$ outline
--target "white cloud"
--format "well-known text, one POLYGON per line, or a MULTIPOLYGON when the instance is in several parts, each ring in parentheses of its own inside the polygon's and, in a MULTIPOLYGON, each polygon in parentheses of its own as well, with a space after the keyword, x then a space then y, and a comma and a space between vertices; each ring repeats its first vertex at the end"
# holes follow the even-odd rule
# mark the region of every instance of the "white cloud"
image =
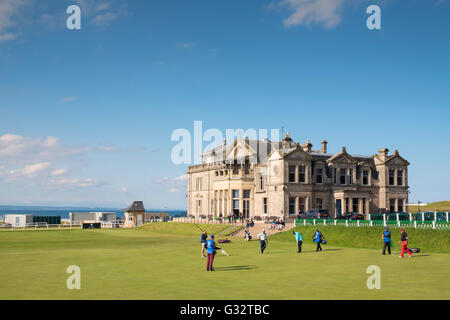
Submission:
POLYGON ((63 144, 58 138, 54 137, 39 138, 27 137, 15 134, 3 134, 0 138, 0 180, 9 183, 24 183, 33 187, 54 190, 66 190, 83 189, 95 187, 103 185, 103 182, 93 177, 86 178, 70 177, 68 168, 61 166, 61 163, 76 163, 70 160, 90 152, 110 152, 117 151, 117 147, 111 146, 71 146, 63 144))
POLYGON ((56 169, 51 172, 51 175, 54 176, 60 176, 66 174, 68 170, 66 168, 62 168, 60 169, 56 169))
POLYGON ((341 14, 345 0, 283 0, 279 3, 273 4, 268 8, 283 7, 287 7, 291 13, 289 17, 283 21, 286 27, 290 27, 300 25, 305 25, 320 24, 327 28, 331 28, 339 24, 341 20, 341 14))
POLYGON ((16 34, 10 33, 6 33, 4 34, 0 34, 0 43, 3 42, 14 40, 19 36, 16 34))
POLYGON ((13 40, 17 38, 18 34, 9 30, 17 25, 17 19, 20 15, 20 11, 23 7, 29 3, 28 1, 24 0, 0 0, 0 43, 13 40))
POLYGON ((68 103, 77 101, 78 97, 76 96, 72 96, 70 97, 66 97, 62 99, 61 100, 62 103, 68 103))
POLYGON ((183 174, 183 175, 176 177, 175 180, 180 181, 186 181, 188 180, 188 176, 187 174, 183 174))
POLYGON ((51 185, 61 190, 65 190, 63 191, 78 189, 83 189, 97 187, 102 185, 104 183, 99 180, 94 178, 83 179, 64 177, 63 177, 51 180, 51 185))
POLYGON ((75 156, 87 153, 92 151, 109 152, 117 151, 117 148, 110 146, 70 146, 63 144, 57 137, 36 138, 26 137, 14 134, 5 134, 0 137, 0 160, 4 160, 22 162, 53 161, 57 159, 69 158, 75 156))
POLYGON ((124 6, 119 6, 115 5, 112 1, 105 1, 83 0, 74 0, 76 4, 80 6, 82 14, 89 18, 91 18, 90 22, 98 26, 107 26, 109 25, 120 16, 127 14, 126 10, 124 6))
POLYGON ((197 46, 197 44, 193 42, 187 42, 183 43, 176 43, 177 47, 184 49, 192 49, 197 46))
POLYGON ((188 178, 187 174, 184 174, 174 178, 170 178, 166 176, 156 179, 156 183, 160 185, 164 188, 169 192, 172 193, 185 192, 187 188, 187 182, 188 178))
POLYGON ((101 26, 106 26, 110 25, 110 23, 117 19, 118 15, 118 14, 111 12, 105 12, 107 13, 100 14, 91 20, 94 24, 101 26))
POLYGON ((15 176, 22 176, 28 178, 33 178, 40 174, 40 173, 44 172, 51 166, 51 162, 40 162, 42 163, 37 163, 25 166, 23 169, 9 171, 10 175, 15 176))

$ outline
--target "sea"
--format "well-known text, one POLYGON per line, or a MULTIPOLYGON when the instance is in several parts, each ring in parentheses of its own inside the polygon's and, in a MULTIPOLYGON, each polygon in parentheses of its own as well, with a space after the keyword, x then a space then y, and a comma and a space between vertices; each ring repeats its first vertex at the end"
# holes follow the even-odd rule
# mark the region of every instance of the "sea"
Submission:
MULTIPOLYGON (((63 219, 69 219, 69 213, 72 212, 74 213, 79 212, 114 212, 117 214, 117 218, 123 218, 124 214, 123 210, 119 209, 109 208, 69 207, 44 207, 32 206, 28 207, 24 206, 0 206, 0 219, 3 219, 3 215, 8 214, 31 214, 35 216, 59 216, 63 219)), ((165 212, 169 213, 173 217, 183 217, 187 216, 187 211, 179 210, 158 210, 146 210, 146 212, 165 212)))

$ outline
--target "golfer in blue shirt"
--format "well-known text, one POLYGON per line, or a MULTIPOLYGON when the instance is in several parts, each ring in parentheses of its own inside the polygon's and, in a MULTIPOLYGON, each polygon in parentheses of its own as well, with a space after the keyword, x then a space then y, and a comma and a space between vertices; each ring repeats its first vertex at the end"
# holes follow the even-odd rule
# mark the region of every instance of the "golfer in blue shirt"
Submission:
POLYGON ((303 237, 302 237, 301 233, 293 231, 293 233, 295 237, 298 247, 298 253, 301 253, 301 250, 303 241, 303 237))
POLYGON ((389 256, 391 253, 391 233, 387 226, 386 228, 385 226, 385 230, 383 232, 382 237, 384 245, 383 248, 382 254, 385 255, 386 251, 386 247, 388 250, 389 256))

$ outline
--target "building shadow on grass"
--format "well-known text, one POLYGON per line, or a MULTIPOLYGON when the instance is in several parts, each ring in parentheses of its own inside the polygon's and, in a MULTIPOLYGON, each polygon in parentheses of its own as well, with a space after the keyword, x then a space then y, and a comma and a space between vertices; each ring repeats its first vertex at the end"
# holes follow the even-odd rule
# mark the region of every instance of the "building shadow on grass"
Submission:
POLYGON ((238 266, 220 267, 215 267, 214 270, 217 271, 233 271, 244 270, 248 270, 255 269, 255 267, 254 266, 250 266, 246 265, 244 266, 238 266))
POLYGON ((413 258, 424 257, 430 256, 430 254, 413 254, 413 258))

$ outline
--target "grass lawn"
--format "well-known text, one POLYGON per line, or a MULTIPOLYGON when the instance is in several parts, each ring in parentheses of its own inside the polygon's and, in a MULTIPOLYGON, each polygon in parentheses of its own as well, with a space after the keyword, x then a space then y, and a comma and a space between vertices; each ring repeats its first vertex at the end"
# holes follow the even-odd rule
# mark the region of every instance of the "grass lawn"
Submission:
MULTIPOLYGON (((398 245, 391 256, 382 256, 379 249, 349 248, 334 246, 332 238, 328 237, 329 245, 325 245, 325 251, 316 253, 309 236, 305 236, 304 253, 296 255, 296 245, 292 237, 281 234, 270 240, 266 254, 260 256, 258 241, 246 243, 242 239, 232 238, 232 243, 221 245, 231 256, 217 255, 215 262, 216 272, 205 272, 206 259, 200 257, 200 235, 195 226, 170 223, 148 225, 139 229, 99 230, 26 231, 0 232, 0 299, 324 299, 450 299, 450 254, 424 252, 411 259, 398 259, 398 245), (81 290, 67 290, 66 285, 66 270, 69 265, 78 265, 81 269, 81 290), (381 290, 369 290, 366 286, 368 265, 378 265, 381 269, 381 290)), ((212 231, 217 233, 229 227, 216 225, 212 231)))
MULTIPOLYGON (((429 211, 446 212, 450 212, 450 201, 439 201, 441 202, 436 202, 430 203, 424 206, 420 206, 420 211, 423 212, 429 211)), ((417 213, 419 209, 419 206, 417 205, 410 204, 408 207, 410 213, 417 213)))

